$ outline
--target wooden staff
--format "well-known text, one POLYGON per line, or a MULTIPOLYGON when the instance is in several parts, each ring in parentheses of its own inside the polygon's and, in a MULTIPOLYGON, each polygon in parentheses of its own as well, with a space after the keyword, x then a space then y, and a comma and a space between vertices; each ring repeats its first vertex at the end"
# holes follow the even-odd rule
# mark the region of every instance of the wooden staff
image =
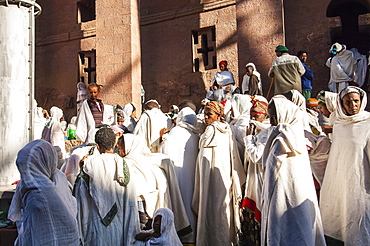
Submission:
POLYGON ((269 96, 273 85, 274 85, 274 80, 275 82, 274 78, 272 78, 268 91, 266 98, 269 100, 269 96))

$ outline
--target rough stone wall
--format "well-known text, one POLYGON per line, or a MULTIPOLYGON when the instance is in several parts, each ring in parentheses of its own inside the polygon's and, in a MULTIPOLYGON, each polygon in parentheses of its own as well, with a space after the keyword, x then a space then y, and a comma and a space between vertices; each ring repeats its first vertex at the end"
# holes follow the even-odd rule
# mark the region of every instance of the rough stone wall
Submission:
POLYGON ((300 50, 304 50, 308 52, 308 59, 306 63, 314 73, 315 77, 312 84, 313 88, 312 93, 314 97, 319 90, 327 90, 327 86, 329 79, 330 70, 325 64, 327 59, 329 56, 329 49, 331 45, 330 30, 338 22, 338 18, 330 18, 326 17, 326 9, 330 1, 331 0, 326 0, 318 1, 314 4, 308 0, 297 1, 291 0, 284 0, 285 23, 285 27, 286 44, 291 54, 296 54, 300 50))
POLYGON ((266 0, 262 1, 258 0, 252 0, 248 1, 244 0, 237 0, 238 43, 239 67, 239 80, 242 81, 243 76, 246 72, 245 65, 250 62, 253 62, 260 73, 262 82, 264 94, 266 97, 271 80, 267 75, 267 74, 272 62, 276 57, 274 50, 277 45, 284 44, 283 13, 282 0, 266 0))
POLYGON ((38 0, 38 4, 42 7, 42 13, 36 20, 36 59, 35 68, 36 72, 35 89, 36 100, 40 106, 49 110, 53 106, 59 106, 63 111, 69 120, 76 113, 75 103, 77 91, 76 85, 78 81, 78 69, 79 65, 78 54, 81 50, 90 50, 95 47, 94 30, 95 23, 86 24, 77 23, 77 1, 38 0))
MULTIPOLYGON (((203 11, 206 7, 213 8, 215 5, 190 4, 182 8, 173 8, 172 11, 162 12, 155 9, 150 11, 157 14, 150 14, 149 10, 151 6, 147 6, 145 1, 141 3, 142 71, 142 81, 146 94, 146 100, 156 98, 162 106, 162 110, 166 112, 172 104, 177 104, 184 100, 189 99, 193 101, 199 105, 201 99, 205 97, 206 92, 210 86, 213 77, 218 68, 204 71, 193 72, 192 30, 211 26, 215 26, 216 34, 216 49, 217 63, 222 60, 228 60, 229 64, 229 70, 234 73, 234 77, 238 78, 238 67, 236 29, 235 6, 233 1, 224 1, 223 5, 219 8, 215 8, 211 11, 203 11), (172 18, 176 15, 180 17, 172 18)), ((158 8, 163 5, 168 5, 168 1, 162 1, 162 4, 157 4, 158 8)))

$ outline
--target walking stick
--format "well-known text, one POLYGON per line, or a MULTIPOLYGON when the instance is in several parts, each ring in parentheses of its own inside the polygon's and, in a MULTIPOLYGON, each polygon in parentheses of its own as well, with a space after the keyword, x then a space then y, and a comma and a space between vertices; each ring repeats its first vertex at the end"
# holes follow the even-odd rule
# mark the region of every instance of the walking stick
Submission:
POLYGON ((273 85, 274 85, 274 80, 275 82, 274 78, 272 78, 268 91, 266 98, 269 100, 269 96, 273 85))

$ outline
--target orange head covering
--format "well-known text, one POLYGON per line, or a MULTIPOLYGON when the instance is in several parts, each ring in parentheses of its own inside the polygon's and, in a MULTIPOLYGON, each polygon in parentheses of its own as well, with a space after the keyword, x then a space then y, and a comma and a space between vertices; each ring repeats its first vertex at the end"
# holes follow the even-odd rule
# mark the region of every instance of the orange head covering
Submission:
POLYGON ((205 109, 208 109, 214 111, 217 115, 222 116, 223 116, 224 112, 224 105, 219 102, 215 101, 211 101, 209 102, 205 105, 205 109))
POLYGON ((306 103, 307 108, 308 107, 311 107, 318 106, 318 100, 314 98, 309 98, 306 103))
POLYGON ((253 96, 251 98, 252 107, 250 111, 251 114, 262 114, 267 115, 268 111, 268 103, 265 102, 258 99, 253 96))

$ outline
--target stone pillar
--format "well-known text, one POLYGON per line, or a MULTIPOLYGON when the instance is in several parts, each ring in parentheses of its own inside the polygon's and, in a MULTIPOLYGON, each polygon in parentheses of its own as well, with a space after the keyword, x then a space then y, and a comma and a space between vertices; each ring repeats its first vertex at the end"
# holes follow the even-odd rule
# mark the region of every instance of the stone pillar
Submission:
POLYGON ((140 96, 141 74, 140 32, 138 5, 138 0, 119 1, 104 0, 100 1, 96 1, 96 61, 97 83, 103 85, 100 97, 102 98, 104 103, 112 105, 119 104, 122 106, 127 103, 133 103, 137 109, 138 114, 141 110, 140 96))
POLYGON ((236 14, 237 20, 238 51, 239 61, 239 77, 241 81, 246 71, 245 66, 247 63, 252 62, 256 65, 257 69, 261 74, 264 95, 266 96, 271 80, 267 75, 269 67, 270 67, 272 62, 276 57, 274 51, 277 45, 285 44, 284 35, 284 21, 283 0, 247 0, 237 0, 236 14))

